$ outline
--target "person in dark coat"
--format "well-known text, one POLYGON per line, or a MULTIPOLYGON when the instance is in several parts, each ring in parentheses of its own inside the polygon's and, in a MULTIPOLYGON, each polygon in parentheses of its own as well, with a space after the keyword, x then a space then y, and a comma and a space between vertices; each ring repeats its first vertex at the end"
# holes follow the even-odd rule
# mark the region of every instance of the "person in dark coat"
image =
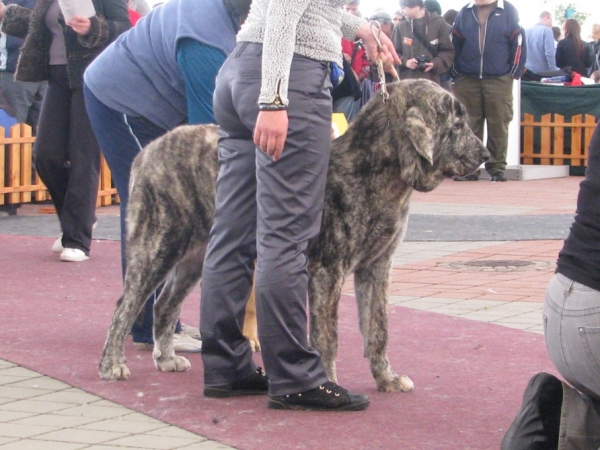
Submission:
POLYGON ((42 181, 48 188, 60 222, 62 234, 52 247, 53 252, 60 253, 60 261, 79 262, 89 259, 99 180, 100 150, 86 112, 83 91, 83 73, 88 64, 111 42, 120 34, 131 27, 126 0, 93 0, 95 14, 89 17, 75 15, 66 20, 57 0, 40 0, 32 10, 15 4, 8 6, 0 3, 0 17, 2 21, 2 31, 8 35, 24 39, 15 76, 18 81, 37 82, 48 80, 48 86, 42 106, 34 149, 35 166, 42 181))
POLYGON ((588 68, 592 67, 594 61, 591 53, 587 45, 581 38, 581 25, 574 19, 567 19, 564 24, 563 28, 564 38, 558 44, 556 50, 556 58, 557 66, 561 69, 568 67, 583 76, 587 76, 588 68))

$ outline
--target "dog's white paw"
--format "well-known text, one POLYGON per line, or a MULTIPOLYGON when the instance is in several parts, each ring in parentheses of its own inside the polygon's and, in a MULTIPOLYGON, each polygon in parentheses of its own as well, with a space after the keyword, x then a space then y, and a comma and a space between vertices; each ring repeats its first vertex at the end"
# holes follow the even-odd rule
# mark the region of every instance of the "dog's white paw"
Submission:
POLYGON ((104 370, 102 368, 99 372, 100 377, 103 379, 112 381, 123 380, 128 380, 130 376, 130 372, 126 364, 121 363, 104 370))
POLYGON ((414 383, 409 377, 405 376, 398 376, 396 375, 392 378, 394 379, 382 381, 377 383, 378 390, 385 392, 410 392, 414 390, 414 383))
POLYGON ((185 357, 177 356, 175 355, 168 359, 164 360, 155 360, 155 363, 157 370, 165 372, 181 372, 189 370, 191 368, 191 364, 185 357))
POLYGON ((249 337, 248 338, 252 351, 255 352, 260 352, 261 350, 260 342, 259 342, 258 338, 254 337, 255 338, 249 337))

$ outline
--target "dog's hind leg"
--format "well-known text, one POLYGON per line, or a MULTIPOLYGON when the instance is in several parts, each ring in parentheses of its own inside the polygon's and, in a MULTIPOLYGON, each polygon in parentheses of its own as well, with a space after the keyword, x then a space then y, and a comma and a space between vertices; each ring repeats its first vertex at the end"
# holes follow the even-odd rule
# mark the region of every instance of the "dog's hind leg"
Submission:
MULTIPOLYGON (((160 233, 161 228, 156 223, 149 220, 140 220, 136 219, 137 226, 134 233, 130 230, 127 246, 127 269, 125 274, 123 294, 118 302, 108 334, 99 366, 100 378, 112 380, 123 380, 129 378, 130 373, 125 363, 124 350, 124 343, 133 323, 147 300, 168 275, 171 269, 186 251, 182 245, 170 252, 165 252, 161 249, 170 248, 163 243, 165 234, 172 239, 175 232, 160 233)), ((132 204, 132 197, 130 197, 130 208, 132 204)), ((178 242, 186 242, 182 238, 178 242)))
POLYGON ((310 305, 310 344, 320 353, 329 379, 337 383, 337 378, 335 361, 338 349, 338 306, 344 279, 341 269, 335 268, 325 268, 316 264, 310 267, 310 278, 308 290, 310 305))
POLYGON ((99 365, 99 373, 101 378, 109 380, 124 380, 129 378, 130 372, 125 363, 124 348, 125 340, 136 318, 149 297, 162 280, 154 277, 152 271, 141 270, 146 267, 143 263, 139 269, 136 264, 132 264, 125 277, 123 294, 118 301, 108 333, 99 365))
POLYGON ((160 371, 175 371, 179 372, 189 370, 191 364, 185 357, 175 355, 173 344, 173 331, 180 314, 183 302, 199 281, 201 277, 206 246, 206 242, 190 248, 184 257, 170 273, 161 293, 154 306, 154 339, 155 345, 153 355, 156 367, 160 371))
POLYGON ((408 392, 414 390, 414 383, 406 376, 398 376, 393 371, 386 354, 388 335, 387 294, 389 282, 389 275, 390 263, 388 257, 382 257, 378 260, 371 263, 367 267, 357 270, 354 274, 354 280, 358 306, 360 329, 364 340, 365 350, 365 355, 370 361, 371 371, 376 383, 378 390, 390 392, 408 392))

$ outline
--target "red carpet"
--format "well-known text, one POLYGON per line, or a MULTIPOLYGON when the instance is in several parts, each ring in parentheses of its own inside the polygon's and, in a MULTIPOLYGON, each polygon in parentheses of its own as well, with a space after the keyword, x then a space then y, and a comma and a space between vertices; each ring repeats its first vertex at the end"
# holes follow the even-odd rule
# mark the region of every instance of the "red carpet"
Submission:
MULTIPOLYGON (((119 242, 94 241, 91 259, 84 263, 62 263, 49 251, 53 239, 2 235, 0 239, 0 265, 2 272, 0 291, 0 357, 172 424, 240 449, 300 449, 304 448, 355 449, 363 448, 436 450, 497 449, 505 431, 519 407, 523 390, 529 378, 538 371, 555 372, 546 354, 543 336, 497 326, 394 306, 390 307, 390 341, 388 355, 397 373, 409 375, 417 385, 415 392, 407 394, 385 394, 376 392, 367 361, 362 356, 362 343, 358 331, 355 305, 351 297, 343 297, 340 330, 341 340, 338 370, 340 385, 371 396, 371 407, 363 413, 288 412, 267 410, 265 398, 258 397, 229 400, 205 399, 202 395, 202 375, 200 355, 191 355, 192 370, 183 374, 159 373, 154 368, 150 352, 135 351, 129 342, 127 349, 128 363, 133 376, 128 382, 107 382, 99 380, 96 368, 116 300, 120 293, 119 242)), ((198 293, 197 289, 184 308, 183 319, 188 324, 198 324, 198 293)))

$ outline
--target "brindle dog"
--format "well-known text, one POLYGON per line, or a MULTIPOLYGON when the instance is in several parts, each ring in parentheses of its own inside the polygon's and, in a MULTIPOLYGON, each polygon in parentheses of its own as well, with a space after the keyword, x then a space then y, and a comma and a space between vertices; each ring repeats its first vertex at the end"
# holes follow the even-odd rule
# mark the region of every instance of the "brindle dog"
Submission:
MULTIPOLYGON (((330 379, 336 380, 335 362, 338 346, 337 324, 339 299, 345 276, 353 273, 365 357, 369 358, 373 377, 380 391, 411 391, 414 386, 409 377, 395 375, 385 354, 388 338, 387 295, 392 254, 406 232, 410 197, 413 190, 429 192, 449 176, 471 174, 490 154, 468 127, 466 111, 463 105, 450 94, 427 80, 410 80, 388 85, 389 99, 384 103, 379 95, 366 105, 345 134, 333 142, 325 198, 325 206, 320 233, 308 247, 310 281, 309 290, 311 344, 321 353, 330 379)), ((128 216, 127 270, 123 294, 118 302, 99 367, 101 377, 107 379, 127 379, 130 374, 125 362, 123 347, 128 331, 146 299, 163 280, 167 282, 155 306, 155 347, 153 355, 157 369, 165 371, 183 371, 191 368, 188 360, 174 354, 172 343, 172 333, 184 299, 200 279, 204 254, 214 212, 215 182, 218 168, 217 157, 218 128, 212 126, 183 126, 154 141, 136 159, 133 167, 128 216)))

